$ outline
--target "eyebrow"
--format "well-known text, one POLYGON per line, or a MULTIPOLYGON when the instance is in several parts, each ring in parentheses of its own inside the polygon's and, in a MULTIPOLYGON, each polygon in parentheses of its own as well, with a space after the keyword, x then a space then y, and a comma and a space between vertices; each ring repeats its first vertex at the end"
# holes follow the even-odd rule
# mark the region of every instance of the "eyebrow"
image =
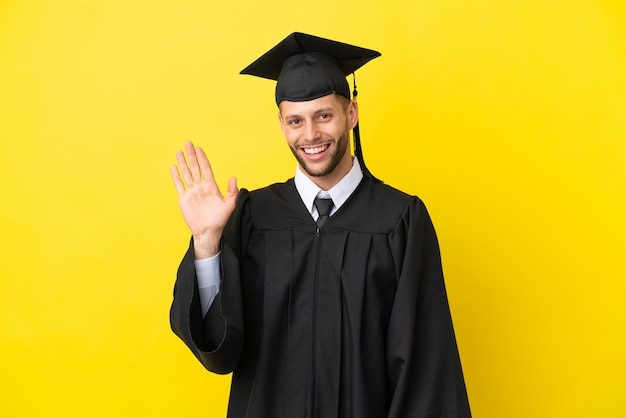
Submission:
MULTIPOLYGON (((313 115, 317 115, 321 113, 326 113, 333 112, 337 111, 332 107, 323 107, 325 108, 318 109, 313 112, 313 115)), ((283 115, 284 119, 297 118, 301 118, 303 117, 299 114, 295 113, 291 114, 283 115)))

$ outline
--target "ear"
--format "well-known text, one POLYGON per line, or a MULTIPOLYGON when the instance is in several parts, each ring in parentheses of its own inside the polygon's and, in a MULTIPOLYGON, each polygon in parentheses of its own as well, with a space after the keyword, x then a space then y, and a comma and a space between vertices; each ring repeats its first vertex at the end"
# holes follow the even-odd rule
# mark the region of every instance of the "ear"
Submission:
POLYGON ((278 115, 278 119, 281 130, 283 134, 284 137, 285 135, 284 120, 280 109, 279 108, 278 115))
POLYGON ((358 105, 356 101, 352 100, 351 100, 349 104, 347 113, 348 119, 348 125, 350 129, 353 129, 356 125, 358 121, 358 105))

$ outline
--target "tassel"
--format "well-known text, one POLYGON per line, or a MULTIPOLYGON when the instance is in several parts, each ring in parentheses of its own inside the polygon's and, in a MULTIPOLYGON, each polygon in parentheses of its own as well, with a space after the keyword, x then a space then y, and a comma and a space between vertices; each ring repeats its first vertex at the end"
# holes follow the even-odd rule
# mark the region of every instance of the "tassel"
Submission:
MULTIPOLYGON (((380 180, 373 176, 365 164, 363 156, 361 143, 360 138, 360 133, 359 124, 358 121, 353 129, 353 133, 354 151, 356 157, 360 165, 362 171, 365 176, 370 178, 376 182, 381 182, 380 180)), ((356 83, 356 78, 353 72, 353 84, 354 88, 353 93, 353 99, 356 103, 358 94, 356 83)))

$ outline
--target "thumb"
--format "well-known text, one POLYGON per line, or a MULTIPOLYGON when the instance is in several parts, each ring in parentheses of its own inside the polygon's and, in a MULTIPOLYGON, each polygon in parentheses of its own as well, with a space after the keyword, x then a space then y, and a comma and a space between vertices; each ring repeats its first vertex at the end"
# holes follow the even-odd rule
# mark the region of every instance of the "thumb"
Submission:
POLYGON ((237 196, 238 192, 237 181, 236 177, 231 177, 228 184, 228 188, 227 192, 226 199, 231 199, 237 196))

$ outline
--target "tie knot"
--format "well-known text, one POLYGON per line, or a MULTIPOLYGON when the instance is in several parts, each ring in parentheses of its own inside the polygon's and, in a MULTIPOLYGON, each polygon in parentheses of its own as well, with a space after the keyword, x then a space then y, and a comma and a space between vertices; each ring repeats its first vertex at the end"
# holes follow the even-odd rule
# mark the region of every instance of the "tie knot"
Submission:
POLYGON ((333 207, 333 203, 332 199, 328 198, 315 198, 314 203, 315 206, 320 216, 329 216, 332 208, 333 207))

